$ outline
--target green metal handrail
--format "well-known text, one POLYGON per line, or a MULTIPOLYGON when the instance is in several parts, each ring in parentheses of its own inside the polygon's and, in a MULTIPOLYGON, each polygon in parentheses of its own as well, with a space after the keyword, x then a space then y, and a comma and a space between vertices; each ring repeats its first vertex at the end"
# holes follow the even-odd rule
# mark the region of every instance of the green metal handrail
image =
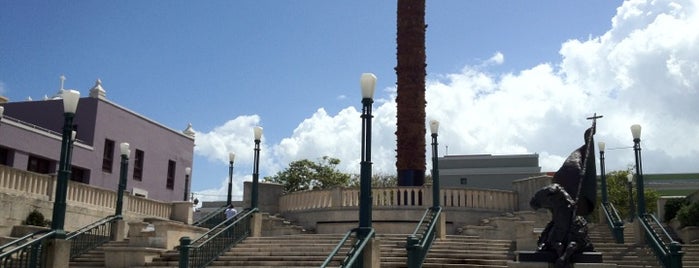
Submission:
POLYGON ((422 267, 427 254, 432 245, 436 235, 436 228, 442 209, 441 207, 433 207, 427 209, 423 215, 414 232, 409 236, 407 238, 406 251, 407 249, 407 264, 409 268, 417 268, 422 267))
POLYGON ((4 253, 7 249, 12 249, 17 245, 25 243, 27 241, 35 239, 36 236, 42 235, 50 231, 50 229, 45 229, 47 230, 42 230, 32 233, 26 235, 22 237, 15 239, 12 241, 8 243, 1 245, 0 246, 0 254, 4 253))
POLYGON ((109 241, 111 237, 113 224, 122 218, 123 216, 111 215, 68 234, 67 233, 66 240, 71 240, 70 258, 76 257, 88 251, 98 247, 109 241))
POLYGON ((41 259, 42 251, 50 238, 51 239, 57 234, 53 229, 44 233, 39 237, 29 240, 14 248, 0 254, 0 267, 27 268, 43 267, 42 258, 41 259))
POLYGON ((223 206, 219 208, 208 214, 202 218, 193 223, 192 225, 205 228, 210 228, 214 227, 218 225, 222 222, 226 220, 225 209, 226 211, 227 206, 223 206))
POLYGON ((617 210, 612 203, 602 203, 602 208, 605 215, 607 224, 611 232, 614 237, 616 243, 623 244, 624 242, 624 223, 619 214, 617 210))
POLYGON ((245 210, 234 217, 225 220, 197 239, 193 241, 187 237, 180 238, 180 244, 179 249, 180 251, 179 268, 195 268, 204 267, 212 262, 223 253, 250 235, 252 218, 253 214, 258 212, 258 208, 254 208, 245 210))
POLYGON ((339 252, 343 246, 347 243, 351 237, 356 239, 352 241, 350 248, 347 253, 345 257, 340 263, 339 267, 360 267, 361 264, 355 266, 355 262, 359 259, 358 258, 363 256, 363 251, 369 240, 375 236, 375 231, 372 227, 368 227, 360 228, 355 228, 347 232, 343 238, 329 255, 320 267, 323 268, 328 266, 339 252), (353 237, 352 234, 357 234, 353 237))
POLYGON ((638 217, 642 226, 642 230, 645 234, 646 242, 653 250, 657 257, 665 268, 682 268, 682 257, 685 252, 682 252, 680 243, 674 240, 660 223, 654 215, 650 214, 645 214, 638 217), (659 233, 652 228, 653 224, 657 226, 663 232, 659 233))

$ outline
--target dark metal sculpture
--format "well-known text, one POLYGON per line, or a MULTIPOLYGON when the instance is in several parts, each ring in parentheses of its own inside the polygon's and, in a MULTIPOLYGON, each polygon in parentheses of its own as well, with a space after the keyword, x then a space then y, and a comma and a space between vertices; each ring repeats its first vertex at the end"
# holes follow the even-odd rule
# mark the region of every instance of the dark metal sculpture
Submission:
POLYGON ((543 252, 554 253, 556 257, 554 267, 561 268, 571 267, 571 262, 575 255, 585 252, 592 252, 594 248, 588 236, 587 221, 582 217, 591 214, 596 204, 596 172, 594 154, 594 138, 597 119, 602 117, 595 115, 587 119, 593 119, 592 127, 586 130, 584 136, 584 144, 571 153, 553 177, 553 184, 547 186, 538 191, 530 201, 530 205, 533 209, 546 208, 551 212, 552 218, 539 238, 537 252, 543 252))
POLYGON ((587 221, 581 216, 575 215, 575 202, 561 185, 554 183, 543 188, 536 193, 530 202, 530 206, 534 209, 545 208, 549 210, 552 214, 552 220, 548 223, 537 242, 537 251, 547 251, 555 253, 557 257, 555 264, 556 268, 570 267, 570 261, 573 255, 579 253, 593 251, 594 249, 588 236, 587 221))

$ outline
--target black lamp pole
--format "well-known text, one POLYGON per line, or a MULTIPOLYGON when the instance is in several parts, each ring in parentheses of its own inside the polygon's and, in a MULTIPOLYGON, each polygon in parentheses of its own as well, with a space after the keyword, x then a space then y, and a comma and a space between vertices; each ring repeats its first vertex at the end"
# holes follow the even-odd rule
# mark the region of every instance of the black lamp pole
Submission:
POLYGON ((185 170, 185 182, 183 194, 183 201, 188 201, 189 193, 190 178, 191 172, 191 167, 186 167, 185 170))
POLYGON ((363 73, 360 79, 362 94, 362 106, 363 106, 361 118, 362 118, 361 149, 360 176, 360 201, 359 222, 360 236, 366 236, 370 230, 372 223, 372 202, 373 204, 371 181, 372 172, 371 151, 371 126, 373 97, 376 80, 376 75, 369 73, 363 73))
POLYGON ((129 147, 129 143, 124 142, 120 144, 121 155, 120 172, 120 177, 118 187, 116 208, 115 211, 115 215, 121 217, 123 210, 123 197, 127 182, 128 163, 130 151, 129 147))
POLYGON ((630 127, 632 134, 634 143, 634 147, 636 168, 636 177, 638 208, 637 215, 640 217, 646 214, 644 191, 644 183, 642 170, 642 166, 641 151, 640 143, 641 125, 635 124, 630 127))
POLYGON ((4 107, 2 106, 0 106, 0 122, 3 117, 4 115, 4 107))
POLYGON ((64 228, 65 218, 67 203, 66 205, 68 181, 71 173, 70 166, 71 168, 70 157, 72 148, 71 143, 73 128, 73 121, 80 96, 80 92, 73 90, 64 90, 62 95, 64 107, 64 122, 62 136, 62 141, 59 164, 59 168, 56 187, 55 198, 52 217, 52 230, 56 231, 57 238, 65 238, 66 234, 64 228))
POLYGON ((633 194, 633 179, 634 175, 630 172, 627 176, 627 181, 629 197, 629 222, 633 222, 633 220, 635 217, 635 210, 636 208, 634 203, 633 194))
POLYGON ((607 203, 608 205, 608 193, 606 177, 605 170, 605 162, 604 164, 605 159, 604 154, 605 156, 605 143, 603 142, 598 142, 599 151, 600 155, 600 169, 601 169, 600 173, 601 177, 602 203, 606 205, 607 203))
POLYGON ((439 184, 440 178, 439 180, 438 157, 438 140, 437 142, 438 135, 439 121, 435 120, 431 120, 430 125, 432 141, 431 146, 432 144, 432 161, 433 199, 433 208, 436 209, 440 206, 440 189, 439 184))
POLYGON ((229 153, 229 180, 228 184, 227 203, 225 204, 230 205, 232 202, 232 185, 233 173, 234 163, 235 153, 231 153, 233 152, 229 153))
POLYGON ((255 138, 254 141, 255 145, 254 150, 254 158, 253 177, 251 193, 251 208, 258 208, 258 198, 259 192, 258 194, 259 182, 259 163, 260 145, 263 128, 256 125, 254 128, 254 134, 255 138))

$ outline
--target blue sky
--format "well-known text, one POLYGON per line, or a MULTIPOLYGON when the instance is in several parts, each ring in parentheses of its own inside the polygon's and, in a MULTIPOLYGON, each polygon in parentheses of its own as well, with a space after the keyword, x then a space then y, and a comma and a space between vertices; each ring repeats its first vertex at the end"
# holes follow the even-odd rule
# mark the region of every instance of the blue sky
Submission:
MULTIPOLYGON (((342 159, 341 170, 358 173, 359 75, 371 71, 378 77, 375 110, 374 172, 393 173, 395 117, 395 71, 396 1, 152 1, 0 1, 0 92, 15 102, 30 97, 37 101, 58 91, 60 74, 67 76, 65 87, 80 90, 84 95, 99 77, 111 100, 179 131, 191 122, 197 133, 192 189, 204 199, 216 199, 225 194, 228 150, 237 152, 235 192, 240 195, 243 180, 249 180, 252 167, 252 125, 264 126, 261 177, 272 175, 294 160, 330 156, 342 159)), ((644 124, 644 168, 646 172, 696 172, 698 121, 689 115, 696 114, 699 57, 692 44, 697 44, 697 29, 687 26, 697 22, 697 3, 690 1, 483 1, 443 0, 427 2, 427 28, 428 118, 442 120, 441 153, 458 154, 485 153, 539 153, 543 171, 556 170, 568 153, 580 144, 582 132, 590 124, 584 118, 596 112, 606 115, 599 123, 598 140, 606 140, 610 149, 630 146, 630 124, 644 124)), ((628 148, 608 151, 607 170, 626 169, 633 160, 628 148)))

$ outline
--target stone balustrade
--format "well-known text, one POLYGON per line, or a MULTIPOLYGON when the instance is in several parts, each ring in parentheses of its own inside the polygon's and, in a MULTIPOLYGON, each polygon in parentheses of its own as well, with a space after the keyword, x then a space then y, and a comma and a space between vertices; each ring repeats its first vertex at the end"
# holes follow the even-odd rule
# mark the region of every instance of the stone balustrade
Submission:
POLYGON ((51 176, 39 174, 35 173, 12 168, 5 166, 0 166, 0 188, 24 194, 30 194, 50 198, 49 193, 53 188, 53 180, 51 176))
POLYGON ((172 214, 172 203, 159 201, 140 197, 136 196, 129 196, 123 200, 125 200, 125 208, 126 206, 128 211, 145 215, 149 215, 151 217, 157 217, 167 219, 169 219, 172 214))
MULTIPOLYGON (((4 230, 6 226, 20 223, 33 209, 37 209, 45 215, 50 215, 51 207, 55 198, 56 176, 25 171, 6 166, 0 165, 0 202, 16 204, 16 208, 0 212, 0 229, 4 230)), ((113 214, 116 205, 117 195, 115 191, 76 182, 69 181, 67 192, 67 203, 69 207, 89 208, 91 210, 80 210, 87 214, 75 217, 80 218, 79 222, 68 224, 67 228, 82 226, 102 217, 113 214)), ((180 204, 184 202, 166 202, 125 194, 124 201, 125 215, 135 219, 147 217, 174 220, 186 223, 191 222, 191 204, 180 204)), ((68 213, 72 213, 69 208, 68 213)))
MULTIPOLYGON (((514 211, 517 206, 517 193, 511 191, 482 189, 449 188, 440 190, 441 197, 440 202, 443 207, 483 209, 498 211, 514 211)), ((281 197, 279 203, 281 212, 310 210, 326 208, 359 207, 359 189, 336 188, 331 190, 323 190, 299 192, 288 194, 281 197)), ((373 207, 377 208, 384 207, 408 207, 425 208, 432 205, 432 188, 428 187, 404 187, 376 188, 372 189, 372 195, 373 207)))
POLYGON ((67 202, 79 202, 88 205, 94 206, 114 209, 116 204, 116 193, 112 191, 105 189, 85 184, 72 181, 69 181, 67 191, 67 202))

